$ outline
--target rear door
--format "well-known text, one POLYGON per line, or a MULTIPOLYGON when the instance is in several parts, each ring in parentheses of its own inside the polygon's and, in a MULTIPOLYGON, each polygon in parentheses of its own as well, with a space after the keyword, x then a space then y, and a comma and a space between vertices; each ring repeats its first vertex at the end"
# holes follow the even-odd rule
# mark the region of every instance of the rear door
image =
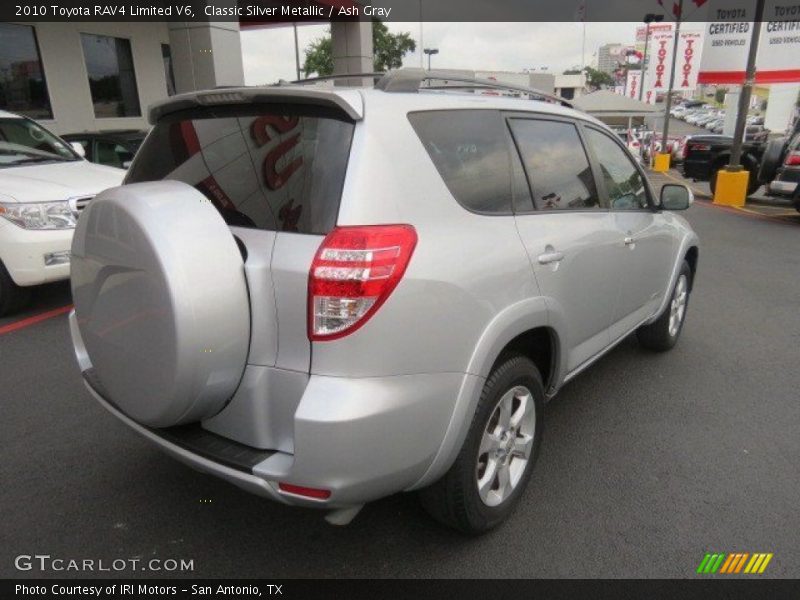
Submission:
POLYGON ((610 306, 616 295, 617 280, 613 260, 617 235, 612 225, 608 211, 599 194, 579 130, 574 121, 547 117, 512 116, 508 123, 523 166, 530 194, 518 203, 515 195, 515 207, 517 227, 527 251, 539 286, 560 329, 564 334, 563 346, 567 353, 568 371, 574 370, 609 344, 610 306))
POLYGON ((610 333, 612 341, 628 333, 656 310, 669 282, 674 252, 674 236, 671 229, 659 213, 654 210, 649 188, 644 175, 631 157, 612 135, 586 124, 584 130, 588 148, 599 168, 598 185, 610 208, 610 217, 615 233, 612 263, 620 284, 613 303, 614 309, 610 333))
POLYGON ((275 366, 297 372, 309 372, 311 349, 307 334, 307 294, 309 267, 323 238, 335 226, 355 122, 337 110, 304 105, 270 104, 198 108, 164 117, 146 139, 129 170, 126 183, 165 179, 176 179, 195 187, 213 203, 236 237, 245 258, 245 269, 249 288, 252 329, 248 365, 275 366))

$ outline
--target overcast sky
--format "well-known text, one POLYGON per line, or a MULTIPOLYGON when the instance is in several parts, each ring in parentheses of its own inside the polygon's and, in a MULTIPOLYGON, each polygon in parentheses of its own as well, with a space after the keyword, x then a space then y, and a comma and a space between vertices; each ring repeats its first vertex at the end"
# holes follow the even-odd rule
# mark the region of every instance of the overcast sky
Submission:
MULTIPOLYGON (((581 64, 583 24, 573 22, 551 23, 423 23, 424 47, 439 49, 439 54, 432 57, 433 68, 461 68, 479 70, 494 70, 517 71, 547 67, 549 71, 557 73, 581 64)), ((271 83, 281 78, 289 80, 295 78, 295 64, 293 31, 291 26, 244 31, 241 35, 245 80, 248 85, 271 83)), ((610 23, 592 22, 586 24, 586 63, 591 64, 593 55, 601 44, 618 42, 633 44, 637 22, 610 23)), ((323 36, 328 29, 328 25, 303 25, 298 28, 301 69, 303 62, 303 50, 316 38, 323 36)), ((391 32, 408 32, 417 41, 419 50, 420 23, 387 23, 391 32)), ((403 66, 420 67, 419 52, 406 55, 403 66)))

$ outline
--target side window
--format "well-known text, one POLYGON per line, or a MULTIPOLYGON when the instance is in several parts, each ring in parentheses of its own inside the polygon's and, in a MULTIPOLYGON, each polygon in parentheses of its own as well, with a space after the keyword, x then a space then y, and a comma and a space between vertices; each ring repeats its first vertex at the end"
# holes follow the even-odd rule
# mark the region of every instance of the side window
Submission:
POLYGON ((537 210, 586 210, 602 209, 587 156, 575 125, 567 122, 532 119, 510 119, 510 126, 522 159, 532 192, 534 204, 537 210))
POLYGON ((119 168, 123 168, 133 160, 133 154, 120 144, 105 140, 97 140, 95 144, 95 156, 98 163, 119 168))
POLYGON ((509 144, 503 119, 498 111, 487 110, 418 111, 407 115, 411 124, 448 188, 458 202, 466 209, 482 213, 511 214, 511 173, 509 144))
POLYGON ((588 142, 597 158, 608 195, 611 208, 618 210, 627 210, 648 208, 647 192, 645 182, 637 168, 621 147, 607 135, 589 127, 585 128, 588 142))

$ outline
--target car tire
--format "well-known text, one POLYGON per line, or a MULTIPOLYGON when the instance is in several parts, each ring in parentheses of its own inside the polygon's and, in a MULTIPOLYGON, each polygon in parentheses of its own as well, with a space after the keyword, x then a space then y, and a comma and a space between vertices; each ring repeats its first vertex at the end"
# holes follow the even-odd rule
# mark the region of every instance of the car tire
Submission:
POLYGON ((758 181, 763 184, 771 182, 774 178, 783 160, 783 155, 789 138, 781 137, 769 141, 766 146, 761 158, 757 176, 758 181))
POLYGON ((10 314, 19 310, 25 306, 30 301, 30 289, 18 286, 13 281, 3 263, 0 261, 0 317, 10 314))
POLYGON ((481 534, 497 526, 511 514, 523 493, 531 475, 541 442, 544 392, 541 376, 535 364, 528 358, 519 354, 506 354, 499 359, 485 383, 469 430, 460 452, 450 469, 440 480, 419 493, 425 509, 439 522, 471 535, 481 534))
POLYGON ((640 344, 647 349, 658 352, 663 352, 669 350, 675 346, 682 330, 688 305, 689 297, 692 285, 692 272, 689 263, 684 260, 674 286, 671 292, 670 299, 663 312, 655 322, 641 327, 636 332, 640 344))

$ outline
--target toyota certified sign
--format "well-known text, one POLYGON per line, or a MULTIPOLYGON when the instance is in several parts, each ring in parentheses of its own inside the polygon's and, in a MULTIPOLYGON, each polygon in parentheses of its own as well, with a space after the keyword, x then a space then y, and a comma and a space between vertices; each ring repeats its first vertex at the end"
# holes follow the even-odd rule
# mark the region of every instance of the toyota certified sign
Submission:
MULTIPOLYGON (((698 81, 704 83, 743 84, 745 77, 745 67, 754 24, 756 0, 711 0, 708 4, 700 71, 698 81)), ((754 25, 761 27, 760 40, 756 62, 756 83, 787 83, 800 81, 800 4, 795 0, 766 0, 762 23, 754 25)))

